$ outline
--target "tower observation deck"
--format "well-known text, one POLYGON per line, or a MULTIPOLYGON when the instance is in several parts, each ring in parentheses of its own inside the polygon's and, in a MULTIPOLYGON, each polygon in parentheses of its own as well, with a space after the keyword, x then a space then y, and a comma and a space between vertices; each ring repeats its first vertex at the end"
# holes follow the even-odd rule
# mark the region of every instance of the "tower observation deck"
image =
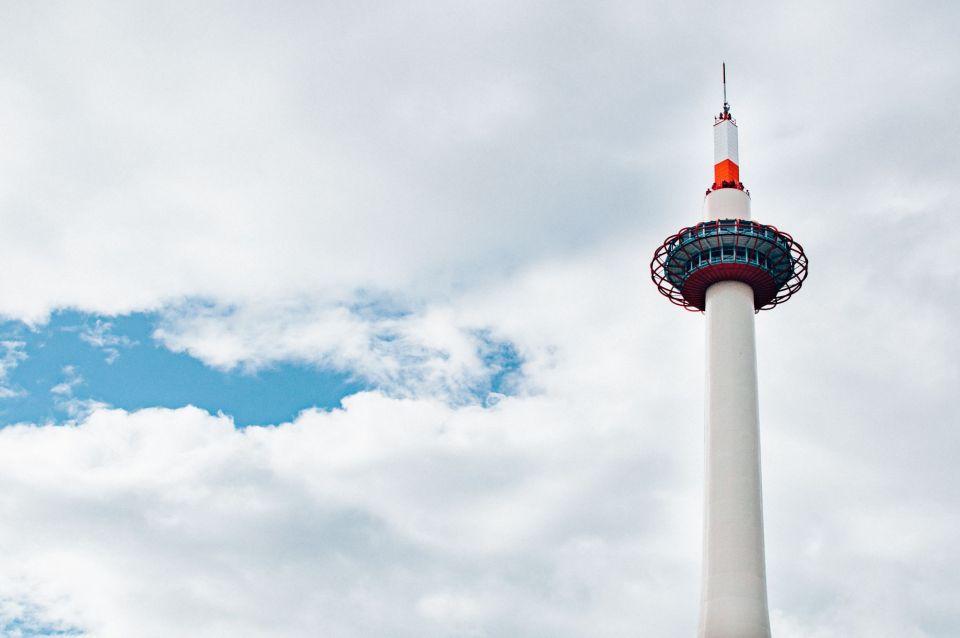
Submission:
POLYGON ((699 638, 770 638, 765 569, 754 314, 781 304, 799 290, 807 275, 807 258, 801 246, 787 232, 751 220, 751 195, 741 182, 737 127, 726 98, 726 80, 724 67, 724 106, 714 122, 714 180, 705 196, 705 220, 672 234, 656 249, 651 264, 651 277, 660 292, 674 303, 691 311, 706 313, 705 474, 703 558, 699 638))

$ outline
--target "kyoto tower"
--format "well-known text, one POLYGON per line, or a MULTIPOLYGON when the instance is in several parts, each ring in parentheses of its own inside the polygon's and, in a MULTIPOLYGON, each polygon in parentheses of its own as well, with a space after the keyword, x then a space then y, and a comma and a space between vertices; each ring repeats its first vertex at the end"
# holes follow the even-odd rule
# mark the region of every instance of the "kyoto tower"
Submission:
POLYGON ((705 220, 669 236, 655 252, 651 265, 651 277, 661 293, 675 304, 706 315, 705 480, 703 563, 699 634, 700 638, 770 638, 765 569, 754 314, 784 302, 799 290, 807 274, 807 260, 802 247, 787 234, 771 226, 751 221, 751 196, 740 180, 737 129, 727 101, 724 65, 724 105, 714 124, 714 181, 705 194, 705 220))

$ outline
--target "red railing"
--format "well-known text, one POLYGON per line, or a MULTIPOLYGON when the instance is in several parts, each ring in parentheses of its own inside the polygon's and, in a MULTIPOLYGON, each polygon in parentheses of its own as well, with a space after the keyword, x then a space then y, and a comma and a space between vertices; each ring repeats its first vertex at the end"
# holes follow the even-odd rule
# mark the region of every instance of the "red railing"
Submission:
POLYGON ((745 220, 729 219, 703 222, 693 227, 686 227, 667 238, 655 252, 651 264, 651 277, 658 290, 673 303, 693 312, 705 310, 705 290, 714 283, 730 280, 741 281, 753 287, 756 311, 770 309, 784 302, 799 290, 808 274, 808 261, 803 249, 790 235, 771 226, 745 220), (696 257, 696 265, 690 265, 696 257))

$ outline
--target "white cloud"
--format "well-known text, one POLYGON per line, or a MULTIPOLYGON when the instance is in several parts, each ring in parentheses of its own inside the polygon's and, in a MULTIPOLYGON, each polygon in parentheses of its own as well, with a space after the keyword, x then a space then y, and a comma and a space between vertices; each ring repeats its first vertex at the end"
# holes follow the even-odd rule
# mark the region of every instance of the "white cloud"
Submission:
POLYGON ((109 404, 102 401, 86 398, 81 398, 74 396, 75 389, 84 383, 83 377, 74 365, 63 366, 62 372, 65 380, 51 387, 50 392, 53 396, 53 404, 54 408, 66 414, 68 418, 74 421, 86 418, 89 415, 98 410, 109 408, 109 404))
POLYGON ((168 310, 163 324, 154 336, 171 350, 187 352, 214 367, 229 369, 239 366, 252 370, 285 361, 296 361, 345 371, 363 378, 382 390, 397 395, 443 395, 453 402, 476 400, 475 394, 483 391, 492 371, 484 360, 494 346, 478 329, 455 325, 445 309, 429 310, 421 314, 392 317, 371 316, 348 305, 301 301, 295 304, 277 303, 264 307, 247 306, 230 308, 188 305, 168 310))
MULTIPOLYGON (((4 598, 36 620, 85 629, 93 636, 232 635, 571 636, 690 635, 696 622, 700 529, 702 320, 659 299, 632 247, 649 239, 629 237, 575 260, 548 261, 517 273, 509 282, 426 308, 454 335, 476 326, 495 326, 494 337, 510 340, 525 359, 522 384, 492 407, 451 404, 419 385, 405 399, 367 392, 347 398, 343 410, 303 412, 292 424, 236 430, 230 420, 194 410, 95 411, 78 425, 7 428, 0 432, 0 466, 10 523, 1 534, 4 598)), ((956 435, 951 423, 925 420, 920 438, 895 392, 878 398, 871 383, 836 384, 857 359, 870 354, 877 372, 910 363, 899 350, 812 348, 810 343, 851 344, 863 322, 853 314, 833 316, 828 334, 815 322, 821 308, 845 302, 845 281, 811 277, 808 288, 784 308, 759 315, 769 580, 775 630, 784 636, 949 636, 955 623, 957 553, 950 548, 960 522, 951 492, 957 474, 946 442, 956 435)), ((213 314, 176 337, 206 347, 195 354, 226 365, 324 356, 328 342, 301 328, 279 330, 262 314, 213 314), (259 324, 266 336, 219 349, 219 333, 252 335, 259 324)), ((949 376, 919 377, 909 366, 894 378, 906 394, 922 397, 933 415, 947 413, 949 376)), ((927 300, 915 315, 885 315, 890 330, 937 318, 936 304, 927 300)), ((365 333, 363 312, 356 312, 345 334, 365 333)))
MULTIPOLYGON (((702 323, 659 300, 645 273, 651 248, 666 234, 695 219, 710 165, 709 111, 719 106, 713 65, 726 56, 755 216, 793 232, 811 254, 811 279, 796 301, 758 318, 770 596, 778 636, 956 636, 957 474, 955 291, 956 134, 957 60, 954 7, 867 3, 740 6, 735 30, 718 23, 715 4, 609 2, 556 6, 537 3, 318 5, 297 10, 207 6, 187 19, 170 6, 24 6, 5 15, 0 40, 3 85, 0 208, 0 314, 39 322, 55 307, 106 312, 161 311, 161 343, 220 368, 259 368, 290 360, 343 369, 384 390, 348 398, 343 411, 303 413, 293 424, 236 431, 229 420, 192 409, 125 412, 64 402, 75 424, 0 429, 3 523, 0 534, 0 618, 7 633, 79 627, 93 636, 561 636, 690 635, 695 629, 700 528, 702 323), (485 347, 510 342, 524 363, 509 396, 465 404, 492 377, 485 347)), ((10 341, 0 366, 4 375, 22 359, 22 346, 10 341)), ((107 329, 94 328, 89 343, 111 349, 107 329)), ((70 377, 56 394, 75 403, 70 377)))
POLYGON ((2 354, 0 354, 0 399, 12 398, 22 396, 25 392, 23 389, 9 384, 9 374, 28 356, 25 351, 25 342, 17 340, 0 340, 0 349, 2 349, 2 354))
MULTIPOLYGON (((48 621, 85 629, 93 636, 145 635, 299 635, 330 631, 332 635, 449 635, 452 626, 465 635, 484 635, 498 625, 512 634, 553 635, 566 623, 575 636, 595 622, 627 627, 631 616, 652 606, 639 592, 607 592, 606 580, 589 575, 598 565, 629 582, 657 563, 669 574, 679 557, 644 545, 652 531, 671 522, 667 504, 628 516, 640 523, 635 534, 620 533, 623 522, 609 516, 610 500, 590 503, 596 489, 648 471, 636 466, 642 436, 631 446, 634 453, 613 444, 607 427, 603 435, 566 424, 560 411, 551 423, 529 421, 529 406, 507 400, 493 410, 453 409, 425 401, 393 400, 366 393, 349 399, 345 411, 304 413, 295 423, 276 428, 235 430, 230 421, 193 410, 98 411, 79 427, 10 427, 2 431, 3 479, 34 498, 12 498, 11 520, 21 521, 3 531, 3 572, 24 579, 8 585, 4 598, 29 602, 48 621), (614 621, 600 617, 605 606, 591 599, 611 596, 637 610, 614 621), (611 553, 635 557, 614 569, 611 553), (577 516, 570 517, 569 504, 577 503, 577 516), (564 599, 580 609, 563 609, 564 599)), ((685 570, 670 581, 682 589, 685 570)))
POLYGON ((0 279, 0 314, 39 322, 51 309, 67 307, 109 313, 159 309, 187 298, 258 307, 307 295, 340 304, 362 289, 432 301, 471 285, 485 285, 536 259, 565 255, 696 207, 689 197, 710 166, 709 114, 719 103, 714 67, 724 51, 731 70, 731 98, 742 123, 745 178, 779 210, 798 198, 797 184, 818 185, 801 213, 814 216, 825 201, 849 194, 853 207, 877 191, 927 199, 936 193, 952 193, 957 160, 942 143, 957 126, 947 112, 928 105, 955 103, 952 67, 958 46, 935 12, 909 11, 914 29, 905 31, 891 5, 753 7, 741 10, 737 33, 716 27, 714 4, 682 4, 670 10, 619 2, 566 6, 455 3, 440 10, 428 1, 396 6, 210 9, 186 21, 173 8, 132 4, 122 10, 104 5, 82 12, 63 6, 32 5, 11 13, 1 29, 6 98, 0 112, 7 133, 0 155, 3 182, 0 245, 8 272, 30 274, 0 279), (693 48, 706 32, 717 41, 693 48), (857 46, 838 34, 859 33, 857 46))
POLYGON ((137 343, 125 335, 118 335, 113 333, 113 322, 96 319, 93 325, 83 326, 79 333, 79 338, 93 347, 100 348, 105 354, 105 363, 112 364, 120 357, 120 348, 130 348, 137 343))
POLYGON ((62 368, 62 372, 66 380, 51 387, 50 392, 55 395, 63 397, 71 397, 75 388, 84 382, 75 365, 67 365, 62 368))

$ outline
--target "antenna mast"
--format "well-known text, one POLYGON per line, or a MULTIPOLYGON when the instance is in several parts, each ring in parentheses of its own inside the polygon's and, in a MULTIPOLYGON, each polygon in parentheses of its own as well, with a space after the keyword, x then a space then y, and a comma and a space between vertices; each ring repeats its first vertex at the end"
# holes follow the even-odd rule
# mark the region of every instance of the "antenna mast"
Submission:
POLYGON ((725 62, 722 63, 723 83, 723 110, 724 114, 729 114, 730 106, 727 100, 727 90, 726 81, 725 66, 725 62))

